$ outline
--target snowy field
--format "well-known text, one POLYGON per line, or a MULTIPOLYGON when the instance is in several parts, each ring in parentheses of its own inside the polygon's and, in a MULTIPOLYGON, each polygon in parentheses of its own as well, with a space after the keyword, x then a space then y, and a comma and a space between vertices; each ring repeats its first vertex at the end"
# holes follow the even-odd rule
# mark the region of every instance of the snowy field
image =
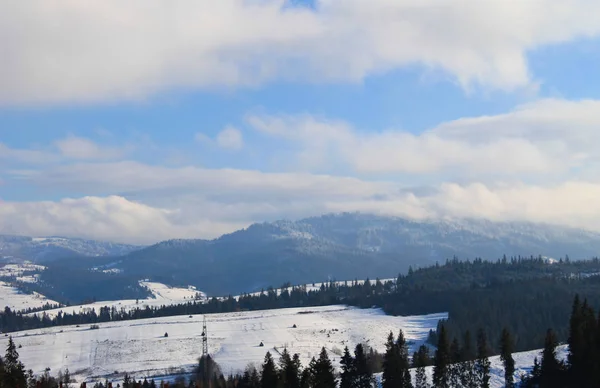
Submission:
MULTIPOLYGON (((429 330, 435 328, 439 320, 447 318, 447 314, 436 314, 424 316, 396 317, 386 315, 379 309, 360 309, 344 306, 327 306, 321 307, 300 308, 207 315, 209 351, 221 366, 224 373, 237 372, 250 363, 260 364, 267 350, 276 356, 286 346, 291 353, 299 353, 304 365, 325 346, 337 365, 344 346, 352 348, 358 343, 366 343, 380 351, 384 351, 384 343, 389 332, 403 329, 413 351, 426 340, 429 330), (262 341, 265 347, 258 347, 262 341)), ((35 330, 13 333, 22 361, 36 373, 42 373, 47 366, 55 373, 67 367, 80 382, 84 380, 91 381, 106 377, 117 381, 126 370, 138 378, 149 376, 162 376, 176 373, 176 368, 183 368, 189 372, 196 364, 202 348, 202 315, 195 315, 99 324, 99 329, 92 329, 88 326, 70 326, 35 330)), ((7 338, 2 336, 0 347, 6 347, 7 338)))
POLYGON ((27 261, 19 264, 7 264, 0 267, 0 277, 17 277, 22 276, 26 272, 39 272, 45 269, 45 267, 40 265, 33 264, 27 261))
POLYGON ((20 292, 17 288, 10 286, 10 284, 0 281, 0 308, 3 309, 7 306, 14 311, 21 311, 30 308, 39 308, 48 303, 53 304, 58 304, 57 302, 49 299, 39 293, 27 294, 20 292))
POLYGON ((146 306, 153 307, 159 307, 165 305, 175 305, 190 302, 195 299, 205 301, 206 295, 195 288, 191 286, 187 288, 170 287, 161 283, 143 281, 139 284, 149 289, 152 294, 151 298, 135 300, 137 299, 110 301, 101 301, 89 304, 71 306, 58 308, 44 311, 48 316, 53 317, 57 315, 60 311, 71 314, 88 312, 94 309, 98 314, 102 307, 114 307, 119 310, 124 309, 128 311, 138 308, 145 309, 146 306))

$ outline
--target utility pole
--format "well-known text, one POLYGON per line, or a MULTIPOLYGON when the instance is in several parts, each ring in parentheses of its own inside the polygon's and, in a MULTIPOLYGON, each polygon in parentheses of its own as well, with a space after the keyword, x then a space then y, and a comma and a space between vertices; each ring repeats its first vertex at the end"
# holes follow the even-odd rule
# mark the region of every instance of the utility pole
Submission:
POLYGON ((208 354, 208 344, 207 339, 208 335, 207 328, 206 320, 206 316, 204 316, 203 324, 202 339, 202 355, 204 358, 209 355, 208 354))

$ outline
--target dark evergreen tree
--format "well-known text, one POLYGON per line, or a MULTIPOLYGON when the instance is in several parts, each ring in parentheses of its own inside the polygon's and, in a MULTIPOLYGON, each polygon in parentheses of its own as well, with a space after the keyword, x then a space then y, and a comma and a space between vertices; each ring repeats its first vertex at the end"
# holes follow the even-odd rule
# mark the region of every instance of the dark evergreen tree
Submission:
POLYGON ((400 388, 413 388, 412 382, 412 378, 410 372, 410 364, 408 350, 408 346, 402 330, 400 330, 396 344, 398 350, 399 358, 399 365, 400 371, 399 375, 400 379, 400 388))
POLYGON ((312 388, 336 388, 337 385, 335 377, 335 371, 328 356, 326 349, 323 347, 319 356, 319 358, 316 362, 312 363, 311 371, 312 377, 312 388))
POLYGON ((449 366, 450 386, 455 387, 459 387, 461 383, 460 378, 461 380, 462 367, 461 362, 461 351, 459 343, 457 338, 454 338, 450 346, 450 355, 451 363, 449 366))
POLYGON ((9 337, 9 340, 4 361, 4 387, 26 388, 27 384, 27 378, 24 365, 20 362, 18 353, 12 337, 9 337))
POLYGON ((312 382, 312 372, 310 371, 314 370, 314 365, 316 364, 316 360, 313 358, 310 363, 308 367, 303 370, 301 374, 301 388, 311 388, 312 382))
MULTIPOLYGON (((402 370, 399 350, 393 334, 391 331, 386 341, 386 352, 384 356, 383 366, 382 385, 383 388, 398 388, 402 386, 402 370)), ((340 388, 344 388, 341 385, 340 388)))
POLYGON ((418 350, 413 356, 413 367, 416 368, 415 377, 415 388, 429 388, 426 372, 425 368, 430 365, 431 362, 429 354, 429 348, 425 345, 421 345, 418 350))
POLYGON ((487 338, 484 329, 479 329, 477 337, 477 359, 475 365, 477 376, 478 383, 481 388, 489 388, 490 375, 490 371, 491 365, 489 359, 490 350, 487 342, 487 338))
POLYGON ((278 374, 275 363, 270 352, 267 352, 265 356, 264 361, 262 366, 261 383, 261 388, 277 388, 278 384, 278 374))
POLYGON ((539 384, 540 388, 563 388, 564 377, 563 375, 564 369, 562 363, 557 359, 556 348, 558 344, 558 341, 554 332, 552 329, 548 329, 546 335, 540 369, 539 384))
POLYGON ((369 367, 368 361, 362 344, 358 344, 355 349, 354 356, 355 363, 356 377, 356 381, 355 388, 371 388, 373 383, 373 377, 372 372, 369 367))
POLYGON ((504 366, 505 388, 513 388, 514 384, 515 362, 512 354, 514 351, 514 341, 510 333, 507 328, 504 328, 501 335, 500 343, 501 351, 500 357, 504 366))
POLYGON ((296 353, 293 358, 288 354, 290 353, 285 348, 281 355, 279 365, 280 378, 280 382, 279 387, 286 388, 300 388, 300 369, 301 367, 299 357, 296 353))
POLYGON ((446 329, 444 324, 440 324, 438 331, 438 340, 434 360, 433 382, 434 388, 449 388, 450 384, 449 367, 451 358, 450 355, 449 341, 447 335, 446 329))
POLYGON ((346 346, 342 357, 340 362, 341 366, 340 383, 340 388, 354 388, 356 380, 356 370, 354 360, 347 346, 346 346))
POLYGON ((460 367, 461 377, 461 385, 466 388, 478 388, 478 383, 477 376, 475 368, 476 353, 471 334, 469 330, 464 333, 463 344, 461 351, 461 363, 460 367))

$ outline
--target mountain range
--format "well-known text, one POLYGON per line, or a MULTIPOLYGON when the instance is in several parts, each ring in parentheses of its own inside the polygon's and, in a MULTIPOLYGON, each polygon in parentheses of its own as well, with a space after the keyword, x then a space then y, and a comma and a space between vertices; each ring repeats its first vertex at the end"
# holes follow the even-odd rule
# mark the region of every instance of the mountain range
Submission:
POLYGON ((332 214, 295 221, 280 221, 256 224, 213 240, 170 240, 137 250, 120 257, 95 258, 90 261, 99 268, 110 268, 137 279, 150 279, 173 285, 193 285, 211 295, 254 291, 288 282, 299 284, 324 281, 330 279, 341 280, 370 277, 394 277, 408 268, 429 265, 455 256, 461 259, 481 258, 495 260, 504 256, 542 256, 558 258, 569 255, 571 259, 591 258, 600 255, 600 234, 588 231, 560 226, 522 222, 496 222, 472 219, 416 221, 402 218, 353 213, 332 214))
POLYGON ((20 236, 0 235, 0 259, 7 261, 16 261, 27 260, 35 262, 42 262, 76 256, 77 257, 85 256, 89 257, 110 256, 121 256, 142 248, 139 246, 74 238, 56 237, 45 237, 39 238, 20 236))

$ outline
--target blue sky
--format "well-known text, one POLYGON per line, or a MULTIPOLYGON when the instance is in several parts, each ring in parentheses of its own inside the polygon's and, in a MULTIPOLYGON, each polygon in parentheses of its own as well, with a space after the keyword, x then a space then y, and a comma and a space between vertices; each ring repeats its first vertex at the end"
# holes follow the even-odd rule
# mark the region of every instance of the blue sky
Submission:
POLYGON ((59 2, 52 8, 39 1, 28 7, 0 2, 1 47, 11 59, 0 76, 0 234, 61 235, 144 243, 177 237, 214 237, 258 221, 302 217, 337 211, 359 211, 418 218, 457 217, 542 221, 600 230, 600 186, 596 145, 600 138, 600 23, 593 16, 600 6, 584 1, 562 3, 552 0, 518 3, 494 1, 485 4, 460 1, 391 1, 327 0, 311 2, 309 7, 288 7, 280 0, 225 0, 221 3, 183 1, 176 7, 165 1, 131 1, 121 10, 117 1, 94 2, 84 5, 59 2))

